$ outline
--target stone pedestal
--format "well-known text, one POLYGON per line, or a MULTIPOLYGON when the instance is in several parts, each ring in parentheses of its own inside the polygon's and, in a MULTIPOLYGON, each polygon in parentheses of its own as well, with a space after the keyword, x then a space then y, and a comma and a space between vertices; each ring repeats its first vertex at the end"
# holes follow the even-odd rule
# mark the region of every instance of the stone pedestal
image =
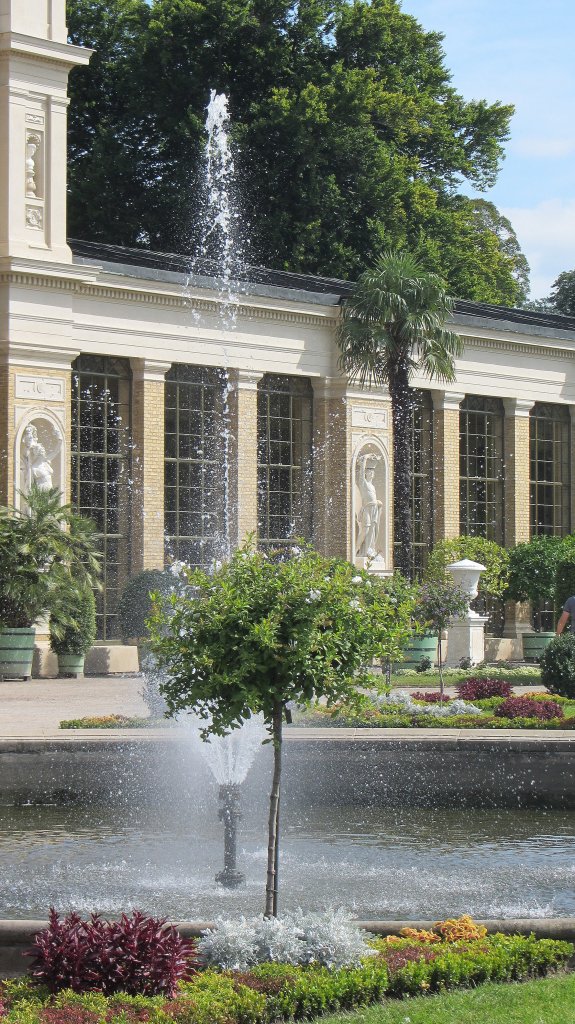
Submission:
POLYGON ((448 655, 446 661, 447 667, 458 667, 462 658, 470 659, 471 664, 475 665, 484 661, 485 653, 485 637, 484 628, 488 618, 471 612, 466 618, 457 620, 448 630, 448 655))

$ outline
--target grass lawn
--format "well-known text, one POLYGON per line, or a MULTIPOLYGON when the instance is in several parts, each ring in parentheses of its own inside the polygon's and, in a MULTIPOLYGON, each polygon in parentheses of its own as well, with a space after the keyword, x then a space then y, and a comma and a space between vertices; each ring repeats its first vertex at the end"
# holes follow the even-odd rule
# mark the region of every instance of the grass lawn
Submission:
MULTIPOLYGON (((506 666, 483 666, 473 669, 444 669, 444 682, 446 686, 455 686, 471 678, 495 678, 503 680, 517 686, 536 686, 541 684, 539 665, 506 666)), ((431 670, 420 673, 404 670, 392 674, 391 681, 393 686, 399 688, 412 686, 422 690, 434 688, 440 685, 439 673, 435 670, 431 670)))
POLYGON ((322 1017, 322 1024, 575 1024, 575 973, 515 984, 485 984, 475 989, 395 1001, 390 1001, 350 1013, 344 1013, 322 1017))

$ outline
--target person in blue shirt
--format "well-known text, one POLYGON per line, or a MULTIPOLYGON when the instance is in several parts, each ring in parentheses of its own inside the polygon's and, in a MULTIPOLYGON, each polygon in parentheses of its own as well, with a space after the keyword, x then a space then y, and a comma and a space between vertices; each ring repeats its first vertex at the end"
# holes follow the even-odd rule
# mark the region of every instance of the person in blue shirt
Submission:
POLYGON ((569 628, 571 633, 575 633, 575 596, 572 596, 567 599, 563 608, 562 613, 558 621, 556 631, 557 635, 561 634, 569 622, 569 628))

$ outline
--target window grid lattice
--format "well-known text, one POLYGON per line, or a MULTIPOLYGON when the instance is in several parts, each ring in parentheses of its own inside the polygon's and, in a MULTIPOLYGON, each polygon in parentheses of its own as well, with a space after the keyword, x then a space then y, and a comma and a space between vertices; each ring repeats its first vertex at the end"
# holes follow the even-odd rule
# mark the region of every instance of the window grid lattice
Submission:
POLYGON ((226 503, 225 442, 225 377, 223 372, 216 369, 177 364, 166 375, 165 396, 165 544, 167 561, 176 558, 194 566, 209 567, 216 558, 222 557, 226 543, 225 509, 226 503))
POLYGON ((504 414, 501 400, 468 395, 461 406, 460 419, 460 531, 462 535, 481 536, 500 544, 504 544, 504 414))
POLYGON ((258 541, 261 546, 273 546, 295 537, 312 538, 311 468, 312 458, 312 389, 309 381, 291 377, 266 374, 258 386, 258 541))
POLYGON ((72 503, 78 512, 94 521, 98 530, 100 550, 102 554, 102 590, 96 593, 97 637, 103 640, 119 638, 117 615, 118 601, 130 573, 131 523, 130 502, 131 439, 130 435, 131 373, 128 361, 111 357, 82 355, 74 362, 72 375, 71 486, 72 503))
POLYGON ((565 535, 570 531, 569 502, 570 480, 570 419, 568 410, 562 406, 550 404, 537 403, 530 413, 530 514, 532 534, 565 535))

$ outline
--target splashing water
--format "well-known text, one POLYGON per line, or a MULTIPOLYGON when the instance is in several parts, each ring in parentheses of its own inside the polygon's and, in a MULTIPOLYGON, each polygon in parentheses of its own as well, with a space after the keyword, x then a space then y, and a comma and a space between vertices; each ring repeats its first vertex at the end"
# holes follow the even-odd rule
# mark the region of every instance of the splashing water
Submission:
POLYGON ((265 737, 266 732, 263 715, 259 714, 246 719, 242 726, 225 736, 213 736, 207 741, 203 741, 200 736, 200 729, 205 728, 208 723, 192 715, 186 717, 183 722, 189 729, 195 742, 199 743, 199 749, 216 782, 220 785, 238 785, 244 782, 259 749, 265 737))
POLYGON ((240 217, 236 201, 235 166, 228 132, 229 126, 228 97, 211 89, 205 124, 207 135, 204 163, 203 207, 200 214, 201 236, 197 257, 192 259, 186 287, 188 292, 194 275, 206 275, 206 264, 210 265, 218 283, 216 294, 221 307, 221 326, 228 330, 234 330, 236 326, 240 286, 238 279, 244 262, 239 233, 240 217))

